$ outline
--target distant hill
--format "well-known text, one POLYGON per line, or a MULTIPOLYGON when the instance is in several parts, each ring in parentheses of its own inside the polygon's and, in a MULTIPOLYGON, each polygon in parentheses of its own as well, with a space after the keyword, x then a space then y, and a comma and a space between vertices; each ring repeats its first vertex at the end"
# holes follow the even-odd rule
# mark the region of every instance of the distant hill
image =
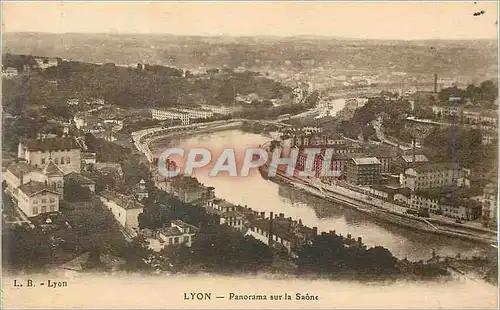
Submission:
POLYGON ((256 67, 264 65, 271 67, 284 66, 286 61, 292 67, 302 69, 301 60, 314 60, 314 67, 323 66, 339 70, 353 68, 364 70, 383 70, 404 71, 418 73, 437 73, 443 76, 466 76, 473 80, 483 80, 497 75, 498 62, 497 53, 497 42, 493 40, 470 40, 466 41, 438 40, 405 41, 367 40, 310 36, 292 37, 274 37, 270 36, 242 37, 219 36, 214 37, 162 35, 114 34, 81 34, 73 33, 61 34, 39 33, 5 33, 3 39, 3 51, 15 54, 29 54, 43 56, 55 56, 73 60, 97 63, 113 62, 119 64, 143 63, 158 64, 181 67, 194 67, 202 65, 217 67, 224 65, 231 67, 256 67))

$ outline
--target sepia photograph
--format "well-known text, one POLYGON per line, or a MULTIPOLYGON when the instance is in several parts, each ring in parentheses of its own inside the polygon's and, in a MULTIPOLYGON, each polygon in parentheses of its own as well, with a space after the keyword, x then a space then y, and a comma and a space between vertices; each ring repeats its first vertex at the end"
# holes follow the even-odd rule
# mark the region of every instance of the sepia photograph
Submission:
POLYGON ((78 308, 186 309, 287 308, 498 308, 498 56, 498 1, 261 1, 2 1, 1 97, 2 309, 78 308))

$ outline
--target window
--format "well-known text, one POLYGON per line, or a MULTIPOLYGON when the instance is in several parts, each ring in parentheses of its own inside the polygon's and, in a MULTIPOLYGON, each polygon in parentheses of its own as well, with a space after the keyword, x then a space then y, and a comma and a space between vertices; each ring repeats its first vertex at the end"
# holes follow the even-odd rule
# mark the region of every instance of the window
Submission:
POLYGON ((33 207, 33 213, 34 215, 38 214, 38 208, 37 207, 33 207))
POLYGON ((44 157, 43 159, 42 157, 41 162, 42 165, 46 163, 46 159, 44 157))
POLYGON ((179 237, 175 237, 174 240, 174 244, 178 244, 179 242, 179 237))
POLYGON ((41 203, 46 203, 47 200, 44 198, 45 199, 41 199, 41 203))
POLYGON ((50 208, 50 212, 54 212, 55 210, 55 205, 51 205, 50 208))
POLYGON ((42 206, 41 209, 41 213, 46 213, 47 211, 47 207, 46 206, 42 206))
POLYGON ((54 161, 55 164, 59 164, 59 159, 57 158, 55 158, 54 161))
POLYGON ((168 238, 168 244, 172 244, 172 239, 174 238, 168 238))
POLYGON ((65 157, 61 157, 60 163, 63 164, 65 163, 64 158, 65 157))
POLYGON ((55 202, 55 198, 50 198, 50 202, 53 203, 55 202))
POLYGON ((34 204, 38 204, 38 200, 34 200, 33 203, 34 204))
POLYGON ((189 241, 189 236, 184 236, 183 238, 183 242, 186 243, 190 242, 189 241))

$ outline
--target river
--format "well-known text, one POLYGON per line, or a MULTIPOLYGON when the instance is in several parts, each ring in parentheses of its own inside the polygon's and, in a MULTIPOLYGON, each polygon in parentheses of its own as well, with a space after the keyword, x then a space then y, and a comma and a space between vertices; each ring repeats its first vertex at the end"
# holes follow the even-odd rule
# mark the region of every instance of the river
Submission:
MULTIPOLYGON (((463 256, 485 255, 491 250, 488 246, 439 235, 406 229, 390 224, 378 221, 353 209, 317 198, 285 185, 281 185, 268 180, 263 179, 256 169, 252 170, 248 177, 229 177, 225 172, 215 177, 208 176, 210 165, 204 168, 195 169, 194 174, 202 183, 215 187, 216 196, 227 200, 235 204, 246 205, 257 211, 284 213, 286 217, 301 219, 305 225, 312 227, 317 226, 319 231, 326 231, 333 230, 344 235, 351 234, 354 238, 361 237, 367 246, 379 245, 386 247, 398 258, 406 258, 413 260, 430 259, 433 248, 438 256, 454 256, 458 253, 463 256)), ((243 132, 239 130, 228 130, 173 140, 167 143, 163 139, 162 144, 158 143, 151 146, 153 153, 159 155, 168 145, 177 146, 187 149, 197 147, 205 147, 211 150, 213 164, 223 148, 234 148, 239 168, 245 148, 258 146, 270 140, 267 136, 243 132)))

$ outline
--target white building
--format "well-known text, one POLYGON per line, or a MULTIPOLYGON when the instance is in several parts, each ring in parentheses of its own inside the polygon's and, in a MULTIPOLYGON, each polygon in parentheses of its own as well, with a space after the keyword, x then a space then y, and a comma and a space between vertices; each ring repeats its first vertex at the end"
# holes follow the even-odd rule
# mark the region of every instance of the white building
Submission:
POLYGON ((139 227, 138 218, 139 214, 143 213, 144 206, 140 203, 136 201, 134 197, 130 197, 121 195, 117 193, 109 191, 101 192, 101 200, 112 213, 121 226, 132 229, 138 229, 139 227))
POLYGON ((11 67, 7 67, 6 69, 2 71, 2 76, 6 78, 11 78, 19 75, 18 69, 11 67))
POLYGON ((67 100, 67 105, 71 106, 75 106, 79 105, 79 99, 75 98, 71 98, 67 100))
POLYGON ((10 165, 4 173, 3 178, 6 183, 8 192, 15 194, 16 188, 31 181, 42 183, 52 190, 55 191, 62 196, 63 194, 64 184, 63 173, 59 167, 52 161, 48 161, 45 165, 39 168, 32 166, 25 162, 20 162, 10 165))
POLYGON ((17 205, 28 217, 32 217, 49 212, 55 212, 59 211, 59 200, 60 196, 58 192, 50 188, 44 183, 33 181, 29 181, 29 182, 21 185, 15 190, 15 194, 13 196, 17 201, 17 205))
POLYGON ((6 193, 13 197, 20 209, 29 217, 36 216, 43 213, 59 211, 59 200, 63 193, 63 184, 62 173, 53 162, 47 163, 43 170, 32 166, 24 162, 19 162, 9 166, 3 176, 3 179, 7 184, 6 193), (59 170, 59 174, 53 173, 53 169, 59 170))
POLYGON ((41 69, 44 70, 51 67, 57 67, 58 65, 58 60, 54 58, 35 58, 36 64, 37 62, 36 66, 41 69))
POLYGON ((35 167, 42 167, 51 160, 66 174, 72 172, 76 172, 80 173, 81 169, 81 148, 80 146, 74 137, 56 137, 52 138, 26 139, 20 142, 18 148, 18 157, 27 161, 27 163, 35 167))
POLYGON ((244 230, 245 217, 242 213, 237 210, 238 208, 237 206, 225 200, 221 199, 216 199, 207 203, 207 212, 215 214, 220 218, 220 225, 227 225, 241 231, 244 230))
POLYGON ((188 113, 181 112, 172 110, 152 109, 152 119, 155 120, 181 120, 181 124, 184 125, 189 125, 190 123, 190 118, 188 113))
POLYGON ((141 232, 146 238, 149 242, 149 247, 153 250, 158 252, 166 247, 183 245, 191 247, 195 237, 199 229, 180 220, 173 220, 170 224, 170 226, 165 226, 161 229, 154 231, 147 229, 143 229, 141 232))
POLYGON ((468 173, 452 163, 426 163, 415 167, 406 169, 400 176, 400 183, 401 187, 407 187, 414 191, 415 190, 430 188, 434 188, 454 185, 467 187, 468 183, 466 177, 468 173))
POLYGON ((498 189, 496 183, 490 183, 485 187, 483 191, 482 212, 483 217, 488 223, 495 224, 497 223, 498 205, 498 189))
POLYGON ((243 107, 241 106, 230 106, 232 107, 224 106, 219 106, 204 104, 202 104, 201 107, 202 109, 211 111, 215 114, 228 115, 230 115, 236 112, 242 111, 243 107))

